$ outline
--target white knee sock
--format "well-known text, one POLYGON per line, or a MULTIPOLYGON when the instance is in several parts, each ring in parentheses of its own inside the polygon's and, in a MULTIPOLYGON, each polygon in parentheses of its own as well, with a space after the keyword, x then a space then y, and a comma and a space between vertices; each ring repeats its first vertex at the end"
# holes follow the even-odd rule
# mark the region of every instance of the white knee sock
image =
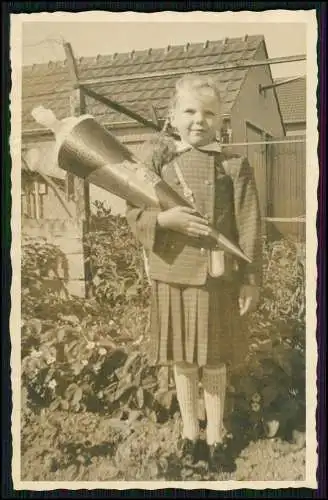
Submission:
POLYGON ((193 440, 197 439, 199 433, 198 410, 198 366, 196 365, 182 362, 180 363, 176 363, 174 367, 174 372, 177 394, 183 425, 183 437, 193 440))
POLYGON ((203 373, 202 382, 204 390, 204 400, 207 417, 207 443, 210 445, 222 442, 223 434, 223 421, 226 386, 226 366, 224 364, 214 367, 207 366, 203 368, 203 373))

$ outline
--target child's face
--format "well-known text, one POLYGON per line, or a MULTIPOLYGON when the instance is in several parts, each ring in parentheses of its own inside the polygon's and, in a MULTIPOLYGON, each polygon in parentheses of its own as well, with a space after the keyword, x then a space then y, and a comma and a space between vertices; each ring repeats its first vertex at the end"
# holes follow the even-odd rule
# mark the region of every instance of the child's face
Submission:
POLYGON ((190 90, 186 90, 177 97, 176 105, 172 113, 171 120, 172 124, 178 131, 182 140, 195 147, 207 144, 214 140, 220 124, 220 103, 217 97, 213 91, 205 90, 198 92, 190 90))

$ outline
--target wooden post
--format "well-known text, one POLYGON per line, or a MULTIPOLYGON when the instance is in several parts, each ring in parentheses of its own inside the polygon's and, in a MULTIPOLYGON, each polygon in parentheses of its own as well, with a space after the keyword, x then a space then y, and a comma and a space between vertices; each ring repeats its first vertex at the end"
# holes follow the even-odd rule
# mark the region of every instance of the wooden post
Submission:
POLYGON ((38 182, 35 180, 33 184, 34 197, 35 203, 35 217, 38 221, 40 218, 40 206, 39 201, 40 201, 39 197, 38 182))
MULTIPOLYGON (((83 231, 83 240, 89 232, 90 226, 90 187, 88 182, 73 175, 74 194, 74 198, 76 210, 76 218, 82 221, 83 231)), ((78 89, 74 89, 71 94, 71 116, 78 116, 85 113, 85 97, 82 90, 78 89)), ((91 266, 89 257, 90 257, 88 249, 84 242, 83 246, 84 250, 84 259, 85 293, 86 297, 90 297, 91 266)), ((66 174, 71 176, 73 174, 66 174)), ((67 178, 68 182, 69 178, 67 178)))
MULTIPOLYGON (((78 71, 76 62, 71 45, 68 43, 64 42, 64 48, 67 60, 67 63, 72 84, 72 89, 70 99, 70 112, 71 116, 79 116, 87 111, 86 110, 85 95, 82 89, 76 87, 79 82, 78 71)), ((89 184, 83 180, 73 175, 74 183, 74 195, 76 206, 76 217, 89 223, 90 210, 89 203, 90 199, 89 194, 89 184)), ((71 174, 67 174, 69 177, 71 174)))
MULTIPOLYGON (((89 183, 73 175, 74 183, 74 197, 76 205, 76 217, 79 219, 88 220, 90 215, 89 198, 89 183)), ((79 116, 85 113, 85 99, 84 95, 82 91, 78 89, 74 89, 71 94, 70 101, 71 116, 79 116)), ((71 173, 66 175, 72 175, 71 173)))
MULTIPOLYGON (((74 198, 76 210, 76 218, 82 221, 83 225, 83 238, 89 232, 90 218, 90 190, 89 183, 84 180, 70 174, 67 174, 67 183, 72 181, 74 188, 74 198)), ((77 87, 79 80, 77 66, 71 45, 68 43, 64 43, 64 48, 67 59, 68 67, 72 83, 72 89, 70 99, 70 112, 71 116, 79 116, 86 112, 86 108, 85 95, 82 89, 77 87)), ((84 264, 84 270, 86 290, 86 296, 89 296, 89 285, 91 273, 90 267, 89 256, 86 248, 84 244, 84 257, 86 261, 84 264)))
MULTIPOLYGON (((267 161, 267 144, 262 144, 258 147, 260 147, 261 167, 264 171, 264 178, 265 176, 264 183, 265 187, 264 198, 264 216, 262 219, 262 226, 263 236, 267 237, 267 222, 265 219, 268 215, 268 170, 269 172, 267 161)), ((265 143, 266 141, 266 133, 262 131, 261 137, 261 141, 265 143)))

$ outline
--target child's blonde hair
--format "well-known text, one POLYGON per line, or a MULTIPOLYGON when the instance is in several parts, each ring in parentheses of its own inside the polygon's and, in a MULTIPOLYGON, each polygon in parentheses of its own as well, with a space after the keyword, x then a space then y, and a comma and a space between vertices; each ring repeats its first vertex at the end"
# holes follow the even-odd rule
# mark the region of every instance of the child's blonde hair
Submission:
POLYGON ((187 74, 177 80, 175 86, 175 91, 170 101, 169 107, 171 112, 175 107, 178 100, 179 94, 183 93, 183 91, 193 91, 200 92, 203 90, 211 90, 217 98, 221 104, 221 100, 220 93, 216 80, 212 77, 195 73, 191 74, 187 74))

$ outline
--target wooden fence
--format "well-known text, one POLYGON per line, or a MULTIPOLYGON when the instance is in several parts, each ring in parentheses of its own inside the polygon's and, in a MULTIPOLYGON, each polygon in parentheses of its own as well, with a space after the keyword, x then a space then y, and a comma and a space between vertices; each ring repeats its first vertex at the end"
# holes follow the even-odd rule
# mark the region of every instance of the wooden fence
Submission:
POLYGON ((296 239, 305 240, 306 189, 306 144, 305 139, 301 142, 274 143, 271 147, 272 151, 269 183, 270 187, 269 191, 270 195, 270 211, 267 215, 273 219, 287 219, 283 221, 276 220, 274 223, 279 230, 285 234, 296 239), (292 218, 297 218, 300 220, 288 221, 292 218))
POLYGON ((274 140, 260 144, 253 144, 248 147, 248 156, 254 170, 260 200, 260 204, 263 220, 267 222, 266 227, 270 234, 280 234, 299 242, 305 240, 306 189, 306 169, 311 167, 306 165, 306 142, 305 137, 293 137, 278 141, 274 140))

